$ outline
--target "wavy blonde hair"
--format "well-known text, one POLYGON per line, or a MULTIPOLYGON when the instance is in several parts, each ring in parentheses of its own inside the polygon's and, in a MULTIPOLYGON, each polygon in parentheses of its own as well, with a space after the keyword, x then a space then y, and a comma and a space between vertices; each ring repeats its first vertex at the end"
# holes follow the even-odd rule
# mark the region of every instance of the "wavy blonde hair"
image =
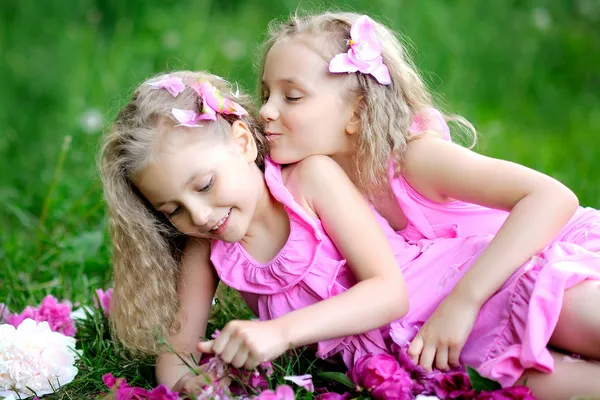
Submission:
MULTIPOLYGON (((409 134, 409 128, 415 116, 427 117, 427 110, 433 107, 432 98, 404 46, 395 33, 375 20, 375 30, 382 43, 382 54, 384 63, 389 68, 392 85, 382 85, 371 77, 360 73, 349 74, 349 89, 352 99, 360 99, 359 110, 361 124, 359 136, 355 145, 354 154, 355 172, 358 186, 370 194, 382 184, 387 184, 389 163, 391 159, 395 160, 396 174, 400 173, 404 152, 408 142, 416 137, 409 134)), ((338 53, 347 52, 351 26, 361 15, 345 12, 325 12, 320 14, 300 16, 297 12, 284 21, 272 21, 269 26, 268 36, 262 47, 262 57, 258 65, 259 81, 263 75, 266 56, 271 47, 281 41, 292 38, 323 39, 318 46, 312 46, 328 62, 338 53)), ((444 116, 447 121, 455 121, 471 132, 474 140, 475 131, 472 125, 460 116, 444 116)), ((263 91, 259 82, 259 92, 263 91)))
POLYGON ((185 237, 173 227, 161 213, 156 212, 140 193, 133 182, 133 177, 153 160, 155 138, 160 134, 159 125, 166 123, 175 124, 171 112, 172 108, 200 111, 201 100, 189 85, 200 79, 209 81, 225 97, 233 99, 251 114, 243 117, 217 114, 217 122, 207 124, 212 134, 228 132, 231 123, 238 119, 243 120, 254 134, 258 149, 257 163, 261 168, 266 150, 266 142, 255 117, 256 111, 248 95, 233 92, 231 85, 219 77, 202 72, 180 71, 168 75, 182 78, 186 89, 174 98, 167 90, 154 88, 147 84, 160 79, 164 74, 150 78, 135 90, 129 103, 120 111, 112 128, 103 139, 99 160, 113 249, 113 270, 114 288, 110 316, 113 337, 133 354, 157 355, 162 349, 161 341, 179 330, 174 318, 178 308, 178 289, 180 274, 180 263, 185 237))

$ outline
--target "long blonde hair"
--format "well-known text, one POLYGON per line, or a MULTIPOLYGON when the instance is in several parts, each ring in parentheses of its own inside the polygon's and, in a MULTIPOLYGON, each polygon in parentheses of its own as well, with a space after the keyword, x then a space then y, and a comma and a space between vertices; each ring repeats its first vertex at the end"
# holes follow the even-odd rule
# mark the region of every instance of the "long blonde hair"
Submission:
MULTIPOLYGON (((354 160, 357 180, 356 184, 364 191, 370 194, 382 184, 386 184, 390 159, 395 161, 396 173, 400 173, 404 152, 409 141, 414 139, 409 132, 409 128, 416 115, 427 118, 428 110, 432 108, 432 98, 404 46, 398 38, 396 34, 379 22, 375 21, 376 34, 382 42, 382 54, 385 65, 389 68, 392 81, 392 85, 382 85, 369 76, 358 73, 349 75, 354 78, 349 86, 353 97, 361 99, 360 108, 361 129, 354 151, 354 160)), ((259 81, 263 74, 266 56, 271 47, 280 41, 301 36, 326 39, 321 44, 320 55, 328 62, 334 55, 348 50, 348 42, 352 25, 361 15, 347 12, 325 12, 320 14, 301 16, 296 13, 283 22, 273 20, 269 26, 268 36, 262 48, 262 58, 258 66, 259 81)), ((474 133, 474 129, 469 122, 458 116, 450 116, 444 118, 462 124, 474 133)))
POLYGON ((110 314, 113 337, 134 354, 158 354, 161 350, 160 342, 178 330, 174 318, 178 308, 178 288, 180 276, 180 261, 185 237, 174 228, 163 215, 153 209, 135 187, 132 178, 152 160, 154 143, 158 130, 158 125, 166 121, 175 123, 171 113, 172 108, 199 110, 199 97, 189 85, 199 79, 210 81, 224 97, 234 100, 251 114, 243 117, 217 114, 217 120, 211 126, 221 130, 229 126, 235 119, 242 119, 254 133, 259 155, 256 163, 262 166, 266 145, 261 129, 255 118, 255 108, 247 95, 233 92, 231 85, 219 77, 202 72, 180 71, 168 75, 181 78, 185 85, 185 90, 174 97, 166 90, 157 90, 147 84, 161 78, 163 74, 150 78, 136 89, 129 103, 120 111, 112 128, 104 137, 99 160, 113 249, 113 269, 114 289, 110 314))

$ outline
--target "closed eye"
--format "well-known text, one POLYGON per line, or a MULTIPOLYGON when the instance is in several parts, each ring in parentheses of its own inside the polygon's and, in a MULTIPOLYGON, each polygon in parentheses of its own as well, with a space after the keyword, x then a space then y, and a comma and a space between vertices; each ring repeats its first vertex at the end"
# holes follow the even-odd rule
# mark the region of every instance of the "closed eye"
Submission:
POLYGON ((170 219, 171 219, 177 215, 181 212, 181 207, 179 206, 172 211, 173 212, 167 213, 167 217, 170 219))
POLYGON ((202 192, 206 192, 211 189, 214 183, 214 177, 211 177, 211 178, 208 184, 207 184, 201 188, 200 189, 199 191, 202 192))

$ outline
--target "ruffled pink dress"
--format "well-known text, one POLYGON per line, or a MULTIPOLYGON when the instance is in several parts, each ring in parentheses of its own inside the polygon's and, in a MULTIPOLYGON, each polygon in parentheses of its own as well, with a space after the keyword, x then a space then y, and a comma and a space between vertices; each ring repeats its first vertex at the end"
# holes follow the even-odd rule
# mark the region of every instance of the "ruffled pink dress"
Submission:
MULTIPOLYGON (((597 252, 600 252, 600 212, 596 209, 579 207, 576 213, 548 247, 520 268, 483 307, 470 337, 461 355, 461 362, 477 367, 484 376, 497 380, 505 386, 514 384, 525 369, 534 368, 547 373, 553 371, 553 361, 546 347, 560 315, 564 291, 587 279, 600 280, 600 270, 597 252)), ((412 339, 418 328, 431 314, 491 239, 507 218, 507 212, 459 201, 441 204, 428 199, 413 189, 403 177, 395 177, 392 165, 389 172, 393 192, 408 221, 408 226, 399 233, 410 243, 421 245, 429 240, 437 243, 435 252, 431 247, 426 252, 429 257, 439 255, 439 260, 431 260, 422 272, 413 265, 405 270, 411 301, 411 311, 402 321, 392 324, 392 335, 400 345, 412 339), (470 250, 473 255, 461 265, 459 255, 453 255, 454 250, 463 253, 470 250), (441 243, 450 242, 447 253, 439 253, 441 243), (455 248, 455 241, 461 238, 467 241, 461 249, 455 248), (430 286, 433 280, 439 282, 438 288, 430 286), (438 296, 431 296, 432 291, 437 291, 438 296), (478 248, 480 239, 483 247, 478 248)), ((446 140, 451 140, 448 127, 439 112, 433 110, 424 118, 415 120, 411 128, 414 133, 428 129, 436 131, 446 140)))
MULTIPOLYGON (((521 267, 501 289, 484 305, 461 355, 462 362, 478 369, 483 375, 499 381, 505 386, 512 385, 527 367, 547 372, 552 371, 553 361, 546 347, 556 323, 565 290, 586 279, 600 280, 600 256, 574 244, 566 243, 555 243, 521 267)), ((283 183, 279 166, 266 160, 265 180, 274 198, 285 206, 290 222, 290 234, 286 243, 274 259, 266 263, 257 262, 240 244, 212 241, 211 259, 219 276, 224 283, 240 291, 243 298, 261 320, 269 320, 344 292, 356 283, 356 279, 332 241, 328 237, 320 221, 310 215, 296 202, 283 183)), ((492 235, 484 234, 457 238, 423 239, 408 243, 405 238, 395 232, 383 218, 373 211, 392 246, 399 266, 404 273, 410 297, 410 310, 405 317, 386 326, 358 335, 322 341, 317 344, 317 356, 325 359, 339 353, 349 368, 364 354, 388 352, 390 339, 403 346, 413 338, 419 328, 447 295, 491 239, 492 235)))
MULTIPOLYGON (((213 240, 211 251, 211 260, 221 280, 229 286, 239 291, 248 305, 261 320, 269 320, 336 295, 345 291, 356 283, 356 279, 334 244, 325 232, 320 220, 309 215, 295 200, 283 183, 280 166, 266 159, 265 178, 268 188, 275 199, 284 205, 289 217, 290 233, 287 242, 275 257, 267 263, 258 262, 244 248, 240 243, 229 243, 213 240)), ((355 360, 368 353, 378 354, 387 351, 385 340, 389 332, 389 325, 360 335, 327 340, 318 343, 317 357, 328 358, 339 352, 347 366, 352 366, 355 360)), ((373 211, 388 237, 400 264, 406 264, 419 256, 419 246, 408 245, 402 237, 396 234, 386 221, 373 211)))

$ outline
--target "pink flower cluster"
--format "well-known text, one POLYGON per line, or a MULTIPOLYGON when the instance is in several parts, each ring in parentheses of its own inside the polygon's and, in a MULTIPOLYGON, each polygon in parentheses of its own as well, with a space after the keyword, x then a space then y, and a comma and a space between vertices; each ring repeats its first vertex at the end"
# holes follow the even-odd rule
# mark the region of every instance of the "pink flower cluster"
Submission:
POLYGON ((67 336, 73 337, 76 333, 76 329, 73 321, 70 315, 71 314, 72 304, 66 300, 59 303, 54 296, 48 294, 42 301, 39 308, 28 306, 19 314, 9 314, 4 316, 5 322, 17 328, 25 319, 30 318, 38 322, 48 322, 51 330, 55 332, 59 332, 67 336))
POLYGON ((389 354, 367 355, 358 360, 354 367, 348 374, 359 390, 368 390, 374 399, 396 400, 412 399, 417 395, 434 395, 442 399, 489 400, 535 400, 530 390, 525 387, 512 387, 493 391, 477 393, 473 388, 467 374, 463 370, 444 373, 440 372, 428 373, 419 366, 415 365, 406 353, 406 347, 399 348, 397 345, 394 349, 395 357, 389 354))
POLYGON ((124 378, 115 378, 112 374, 108 373, 102 376, 103 381, 108 388, 111 389, 111 393, 102 399, 129 400, 179 400, 179 394, 171 391, 164 385, 160 385, 149 391, 139 387, 133 387, 129 386, 124 378))

